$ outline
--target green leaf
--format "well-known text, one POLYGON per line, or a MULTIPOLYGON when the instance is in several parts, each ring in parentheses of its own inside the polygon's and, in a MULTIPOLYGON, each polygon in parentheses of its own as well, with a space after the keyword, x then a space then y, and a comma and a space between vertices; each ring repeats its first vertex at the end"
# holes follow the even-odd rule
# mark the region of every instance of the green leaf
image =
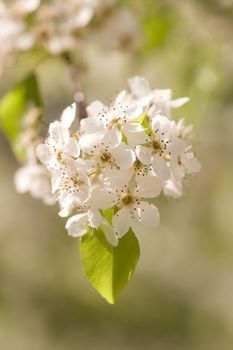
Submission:
POLYGON ((14 88, 3 97, 0 102, 0 127, 6 135, 10 142, 13 150, 18 158, 22 158, 23 150, 20 144, 20 138, 23 131, 23 118, 29 109, 31 107, 35 107, 42 108, 42 101, 36 77, 34 74, 30 74, 14 88))
POLYGON ((156 49, 163 47, 166 43, 170 35, 176 26, 178 22, 178 15, 174 9, 166 5, 162 6, 157 6, 158 4, 152 0, 151 5, 147 7, 149 10, 144 19, 143 27, 145 36, 144 49, 145 52, 150 52, 156 49))
POLYGON ((103 216, 110 224, 112 223, 112 219, 114 215, 114 211, 113 208, 109 208, 101 211, 103 216))
POLYGON ((143 114, 139 117, 136 118, 132 120, 132 123, 143 123, 143 122, 147 116, 147 114, 145 113, 143 114))
POLYGON ((108 243, 103 232, 99 229, 98 229, 84 235, 80 242, 80 253, 84 270, 87 276, 94 287, 100 294, 104 298, 111 304, 115 303, 116 299, 120 292, 125 286, 133 273, 138 261, 140 253, 139 243, 132 230, 130 229, 126 235, 119 240, 118 246, 114 247, 108 243))
POLYGON ((145 129, 145 133, 149 134, 153 134, 153 131, 150 126, 149 122, 149 118, 147 114, 145 114, 145 116, 142 122, 142 125, 145 129))
POLYGON ((128 141, 126 135, 125 136, 124 132, 122 132, 122 141, 127 144, 128 144, 128 141))

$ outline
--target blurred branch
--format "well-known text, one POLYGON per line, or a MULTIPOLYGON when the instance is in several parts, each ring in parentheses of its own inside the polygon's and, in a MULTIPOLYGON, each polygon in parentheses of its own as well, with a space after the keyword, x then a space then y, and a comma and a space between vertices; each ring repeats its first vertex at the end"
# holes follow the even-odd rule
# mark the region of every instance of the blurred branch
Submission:
POLYGON ((68 66, 71 80, 72 80, 74 92, 74 101, 77 103, 78 107, 78 115, 80 120, 87 117, 86 106, 84 99, 84 94, 82 91, 81 83, 79 79, 79 70, 78 65, 74 62, 69 53, 65 53, 64 52, 63 57, 66 62, 68 66))

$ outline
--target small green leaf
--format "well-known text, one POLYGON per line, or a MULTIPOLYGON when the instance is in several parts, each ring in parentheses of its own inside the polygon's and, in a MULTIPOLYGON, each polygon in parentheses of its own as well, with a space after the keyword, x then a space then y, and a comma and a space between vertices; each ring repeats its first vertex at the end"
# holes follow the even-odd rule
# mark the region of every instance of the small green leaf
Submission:
POLYGON ((151 135, 152 131, 149 124, 148 119, 149 118, 147 114, 148 113, 145 113, 139 117, 132 120, 132 123, 140 123, 143 128, 144 128, 144 132, 151 135))
POLYGON ((104 298, 111 304, 114 304, 118 295, 128 282, 137 264, 139 258, 140 252, 138 241, 131 229, 128 232, 124 237, 119 240, 119 244, 115 247, 109 244, 106 239, 103 232, 99 229, 92 232, 94 233, 84 235, 80 242, 80 253, 84 270, 87 276, 94 287, 100 294, 104 298))
POLYGON ((145 129, 145 133, 149 134, 153 134, 153 132, 150 126, 149 122, 148 118, 149 119, 148 115, 146 113, 142 122, 142 125, 145 129))
POLYGON ((114 211, 113 208, 109 208, 101 211, 103 216, 110 224, 112 223, 112 219, 114 215, 114 211))
POLYGON ((14 88, 3 97, 0 102, 0 127, 6 135, 10 142, 13 150, 18 158, 22 158, 23 151, 19 143, 21 135, 23 131, 23 125, 22 120, 25 115, 30 107, 35 107, 42 108, 42 102, 36 77, 34 74, 30 74, 14 88))
POLYGON ((122 132, 122 141, 127 144, 128 144, 128 141, 126 136, 124 132, 122 132))
POLYGON ((145 114, 144 112, 141 116, 136 118, 132 120, 132 123, 143 123, 143 122, 147 116, 146 112, 145 114))

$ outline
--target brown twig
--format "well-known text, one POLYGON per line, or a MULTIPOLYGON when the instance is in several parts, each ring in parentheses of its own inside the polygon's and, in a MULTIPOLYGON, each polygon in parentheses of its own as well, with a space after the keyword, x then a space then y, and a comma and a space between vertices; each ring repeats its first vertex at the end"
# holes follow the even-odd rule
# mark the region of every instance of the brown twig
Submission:
POLYGON ((65 53, 64 52, 63 57, 67 64, 69 69, 71 79, 73 84, 74 92, 74 101, 77 103, 78 107, 78 116, 80 120, 86 118, 87 116, 86 105, 84 100, 84 96, 79 78, 79 70, 77 65, 72 59, 69 53, 65 53))

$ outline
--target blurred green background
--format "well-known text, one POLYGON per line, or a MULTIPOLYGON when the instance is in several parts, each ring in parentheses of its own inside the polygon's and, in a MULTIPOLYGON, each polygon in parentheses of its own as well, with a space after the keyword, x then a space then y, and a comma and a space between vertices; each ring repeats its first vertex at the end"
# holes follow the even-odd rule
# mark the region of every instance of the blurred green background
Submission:
MULTIPOLYGON (((13 183, 13 176, 18 165, 4 136, 0 134, 0 206, 1 210, 0 231, 0 350, 59 350, 76 349, 101 350, 105 349, 138 350, 229 350, 233 348, 233 133, 233 49, 232 45, 233 25, 233 4, 232 0, 178 1, 157 1, 147 0, 128 3, 139 15, 143 28, 142 43, 133 53, 126 50, 105 51, 90 41, 87 45, 88 68, 82 78, 87 100, 102 99, 106 102, 120 89, 125 88, 127 78, 135 74, 145 76, 155 88, 171 87, 174 91, 174 97, 191 96, 191 102, 175 113, 177 117, 185 116, 187 121, 193 123, 197 132, 196 149, 203 166, 201 174, 191 179, 184 197, 179 200, 160 199, 161 226, 154 232, 142 232, 140 239, 141 257, 135 275, 114 306, 110 306, 95 292, 82 272, 79 256, 78 240, 68 237, 64 228, 64 221, 57 216, 57 208, 47 207, 29 196, 16 194, 13 183)), ((37 70, 45 101, 46 117, 51 120, 58 117, 62 109, 73 100, 68 73, 61 62, 47 59, 37 70)), ((6 91, 26 67, 18 65, 1 81, 1 92, 6 91)))

